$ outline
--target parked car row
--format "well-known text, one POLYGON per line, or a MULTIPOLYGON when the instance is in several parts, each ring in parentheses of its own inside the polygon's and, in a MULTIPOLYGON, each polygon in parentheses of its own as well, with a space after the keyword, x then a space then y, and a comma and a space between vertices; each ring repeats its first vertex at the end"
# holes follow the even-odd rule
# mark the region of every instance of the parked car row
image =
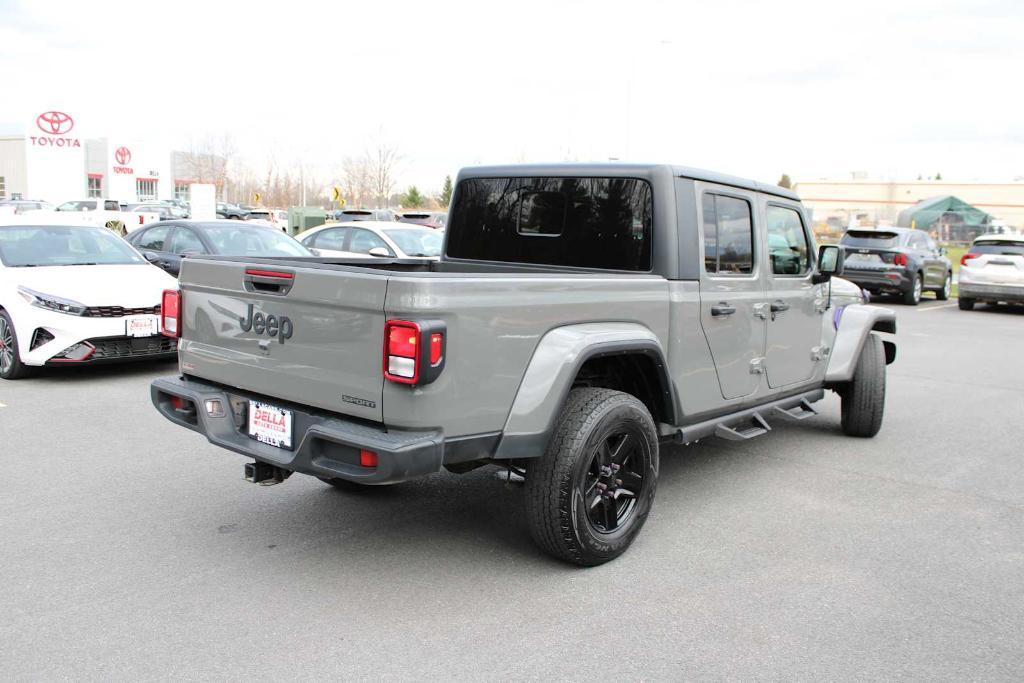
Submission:
MULTIPOLYGON (((953 267, 945 251, 923 230, 899 227, 850 229, 839 241, 845 250, 843 276, 871 294, 895 294, 907 305, 917 305, 926 291, 934 292, 937 300, 947 300, 952 295, 953 267)), ((1024 235, 1005 233, 991 233, 977 236, 961 259, 958 274, 958 305, 961 310, 972 310, 976 304, 1024 303, 1024 235)))

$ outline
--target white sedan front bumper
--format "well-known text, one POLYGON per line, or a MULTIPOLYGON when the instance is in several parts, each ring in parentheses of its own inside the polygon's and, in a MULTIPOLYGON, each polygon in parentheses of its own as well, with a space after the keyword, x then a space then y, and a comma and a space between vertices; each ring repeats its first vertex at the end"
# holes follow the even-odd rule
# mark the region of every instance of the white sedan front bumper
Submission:
POLYGON ((145 324, 159 317, 149 309, 132 309, 140 312, 134 315, 119 315, 125 311, 107 308, 90 310, 94 315, 78 316, 45 310, 27 303, 11 307, 8 311, 13 320, 21 360, 25 365, 39 366, 51 363, 77 363, 136 359, 175 355, 177 349, 176 340, 156 333, 138 337, 129 336, 127 332, 128 320, 133 319, 145 324))

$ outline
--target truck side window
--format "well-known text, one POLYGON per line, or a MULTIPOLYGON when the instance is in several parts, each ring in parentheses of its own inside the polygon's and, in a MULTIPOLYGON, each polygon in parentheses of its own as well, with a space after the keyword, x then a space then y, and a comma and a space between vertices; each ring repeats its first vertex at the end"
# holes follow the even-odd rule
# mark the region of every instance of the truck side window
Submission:
POLYGON ((702 200, 705 241, 705 268, 708 273, 731 274, 750 274, 753 270, 753 247, 752 222, 750 204, 745 200, 729 196, 706 193, 702 200))
POLYGON ((766 209, 767 225, 767 239, 773 274, 798 275, 806 273, 810 266, 808 241, 799 214, 794 209, 770 205, 766 209))

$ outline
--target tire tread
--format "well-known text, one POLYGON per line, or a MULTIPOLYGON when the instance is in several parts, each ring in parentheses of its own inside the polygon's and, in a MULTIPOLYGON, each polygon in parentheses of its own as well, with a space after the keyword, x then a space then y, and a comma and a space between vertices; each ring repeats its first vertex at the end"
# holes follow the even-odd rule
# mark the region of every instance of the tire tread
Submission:
POLYGON ((860 437, 873 437, 880 431, 884 410, 886 377, 885 354, 881 338, 873 333, 869 333, 860 354, 853 379, 842 393, 842 429, 846 435, 860 437))

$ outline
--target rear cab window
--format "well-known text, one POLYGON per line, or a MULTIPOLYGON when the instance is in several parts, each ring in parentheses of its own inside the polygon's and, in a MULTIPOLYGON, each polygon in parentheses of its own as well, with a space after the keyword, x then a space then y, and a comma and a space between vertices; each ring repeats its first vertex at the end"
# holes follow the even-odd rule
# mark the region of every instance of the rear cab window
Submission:
POLYGON ((651 186, 644 180, 631 178, 573 177, 514 177, 510 178, 472 178, 461 181, 448 221, 447 258, 590 269, 644 272, 651 271, 652 255, 653 200, 651 186))

